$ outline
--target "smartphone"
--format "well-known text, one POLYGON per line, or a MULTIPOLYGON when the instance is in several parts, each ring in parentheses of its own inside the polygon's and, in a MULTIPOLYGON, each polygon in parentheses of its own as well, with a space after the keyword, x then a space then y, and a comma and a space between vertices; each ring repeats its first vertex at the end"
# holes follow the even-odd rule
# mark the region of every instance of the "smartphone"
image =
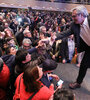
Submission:
POLYGON ((57 83, 56 85, 59 86, 62 84, 63 84, 64 81, 60 79, 57 83))

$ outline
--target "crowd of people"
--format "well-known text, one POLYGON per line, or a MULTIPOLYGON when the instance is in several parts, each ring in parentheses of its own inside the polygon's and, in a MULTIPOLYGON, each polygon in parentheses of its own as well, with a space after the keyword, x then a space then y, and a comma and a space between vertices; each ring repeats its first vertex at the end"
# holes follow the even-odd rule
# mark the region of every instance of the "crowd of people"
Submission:
MULTIPOLYGON (((67 92, 70 90, 60 90, 62 92, 59 92, 59 89, 63 86, 60 85, 55 91, 54 85, 51 81, 54 77, 58 82, 59 78, 57 75, 53 74, 53 70, 57 68, 57 62, 66 63, 71 63, 74 56, 77 52, 75 50, 76 47, 77 49, 78 43, 75 43, 75 39, 76 39, 75 35, 71 35, 76 33, 76 31, 72 33, 69 31, 73 22, 73 20, 71 16, 71 13, 60 12, 32 11, 34 10, 29 11, 25 10, 15 11, 1 10, 0 15, 0 100, 6 100, 6 98, 9 100, 31 100, 29 99, 36 100, 49 100, 52 96, 52 100, 58 100, 56 96, 57 95, 58 97, 59 93, 61 93, 70 94, 65 98, 72 98, 67 100, 73 100, 75 99, 73 93, 67 92), (65 31, 69 33, 69 35, 65 35, 65 38, 61 38, 64 36, 62 34, 64 30, 65 31), (52 78, 51 80, 49 79, 52 78)), ((78 62, 80 65, 81 61, 82 57, 81 57, 78 62)), ((72 88, 74 86, 70 85, 71 89, 72 88)), ((79 83, 78 82, 78 87, 80 87, 79 83)), ((66 99, 61 99, 64 100, 66 99)))
POLYGON ((28 49, 29 49, 38 45, 39 40, 43 40, 43 43, 48 46, 47 50, 50 55, 51 58, 57 61, 63 60, 60 62, 68 62, 68 60, 71 60, 74 53, 75 44, 73 36, 69 37, 66 39, 59 40, 55 42, 55 38, 56 34, 66 30, 69 28, 72 21, 71 15, 70 13, 66 13, 62 12, 61 13, 57 12, 53 12, 37 11, 17 11, 19 12, 11 11, 1 10, 0 23, 1 21, 0 36, 0 54, 1 54, 0 56, 4 55, 6 53, 7 45, 16 47, 17 50, 21 48, 28 49), (66 48, 62 45, 66 45, 67 48, 66 48), (63 49, 65 49, 66 52, 63 52, 63 49), (44 41, 47 41, 47 43, 44 43, 44 41), (70 46, 74 45, 73 46, 73 47, 70 46), (50 48, 51 47, 53 48, 50 48), (70 56, 72 57, 69 57, 70 56), (63 61, 64 60, 66 61, 63 61))

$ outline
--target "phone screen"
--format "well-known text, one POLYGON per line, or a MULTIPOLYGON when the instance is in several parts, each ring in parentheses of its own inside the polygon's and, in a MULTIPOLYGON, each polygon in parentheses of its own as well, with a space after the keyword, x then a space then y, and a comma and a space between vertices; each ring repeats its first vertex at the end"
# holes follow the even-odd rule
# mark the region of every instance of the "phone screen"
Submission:
POLYGON ((61 86, 59 85, 63 84, 64 81, 60 79, 57 83, 57 86, 61 86))

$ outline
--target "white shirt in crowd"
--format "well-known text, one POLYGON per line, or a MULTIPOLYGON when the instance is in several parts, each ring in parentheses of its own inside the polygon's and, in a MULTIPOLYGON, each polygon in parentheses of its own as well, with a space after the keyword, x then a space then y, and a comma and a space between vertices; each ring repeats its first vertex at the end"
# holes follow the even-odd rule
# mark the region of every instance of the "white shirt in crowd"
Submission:
POLYGON ((70 38, 68 38, 68 44, 69 56, 69 60, 72 60, 73 55, 75 48, 75 44, 74 40, 73 40, 70 38))

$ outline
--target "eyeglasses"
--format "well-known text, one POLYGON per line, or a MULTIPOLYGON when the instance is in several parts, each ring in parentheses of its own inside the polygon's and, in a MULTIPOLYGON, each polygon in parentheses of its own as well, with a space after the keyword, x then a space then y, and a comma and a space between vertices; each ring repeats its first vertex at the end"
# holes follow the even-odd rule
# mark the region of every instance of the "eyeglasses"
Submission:
POLYGON ((71 16, 74 18, 80 15, 80 13, 78 14, 71 16))

